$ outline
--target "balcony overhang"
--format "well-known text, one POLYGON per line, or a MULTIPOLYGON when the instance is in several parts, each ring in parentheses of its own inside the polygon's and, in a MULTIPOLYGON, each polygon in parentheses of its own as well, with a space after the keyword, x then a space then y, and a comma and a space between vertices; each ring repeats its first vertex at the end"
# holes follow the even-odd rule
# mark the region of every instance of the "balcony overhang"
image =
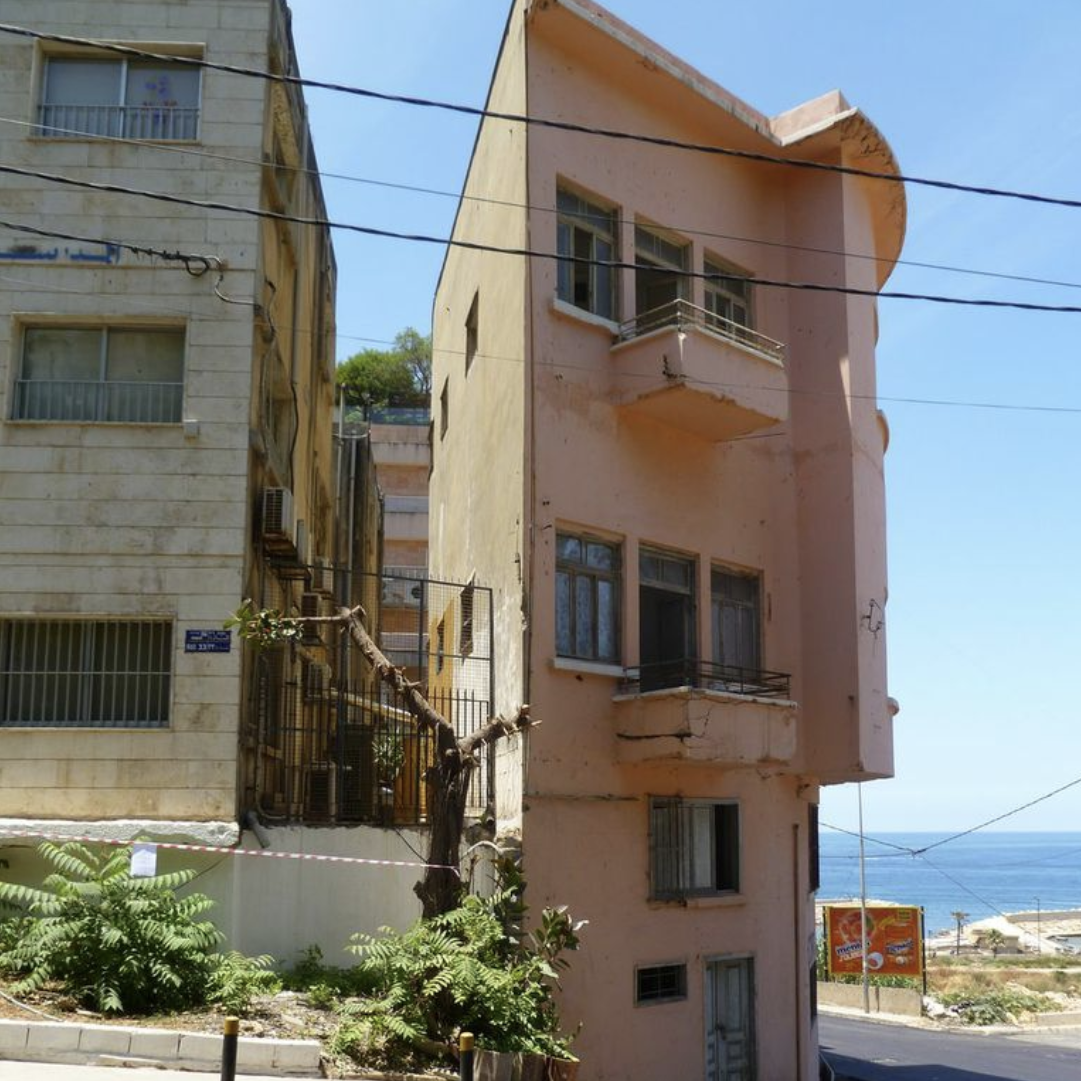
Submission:
POLYGON ((792 700, 740 694, 724 691, 684 686, 632 694, 618 694, 614 696, 618 762, 628 764, 670 760, 724 766, 741 766, 791 763, 797 751, 796 703, 792 700))
POLYGON ((612 347, 612 390, 617 407, 713 442, 745 436, 788 419, 788 388, 783 345, 680 300, 622 325, 618 341, 612 347))

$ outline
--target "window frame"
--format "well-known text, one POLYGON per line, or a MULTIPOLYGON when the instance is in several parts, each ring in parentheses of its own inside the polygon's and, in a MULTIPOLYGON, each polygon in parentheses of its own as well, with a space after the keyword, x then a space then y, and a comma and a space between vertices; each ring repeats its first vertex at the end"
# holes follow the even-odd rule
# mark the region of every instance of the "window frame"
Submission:
POLYGON ((615 263, 619 261, 619 217, 617 208, 604 200, 559 181, 556 190, 556 296, 558 300, 574 308, 612 322, 618 320, 618 273, 614 268, 573 262, 575 258, 615 263), (607 255, 598 251, 598 245, 608 243, 610 250, 607 255), (605 270, 608 278, 607 288, 600 279, 605 270), (579 287, 583 289, 585 297, 578 298, 579 287), (589 249, 580 254, 579 244, 589 249))
POLYGON ((635 294, 635 312, 639 334, 676 322, 678 303, 691 301, 692 295, 689 275, 693 259, 693 246, 690 240, 649 222, 637 221, 634 230, 635 294), (667 285, 666 278, 674 279, 674 294, 670 300, 646 306, 642 302, 648 286, 667 285))
POLYGON ((567 528, 556 530, 555 572, 554 637, 555 653, 557 657, 594 663, 618 665, 622 654, 622 633, 623 545, 617 540, 567 528), (589 634, 590 642, 588 651, 579 650, 578 605, 579 581, 588 583, 590 612, 592 624, 589 634), (609 637, 612 644, 610 652, 601 653, 600 583, 607 583, 611 590, 611 600, 609 637), (561 579, 565 576, 569 583, 567 592, 568 614, 568 629, 566 641, 561 641, 560 627, 561 579), (589 563, 589 545, 608 549, 612 556, 612 567, 607 569, 589 563), (563 557, 560 550, 563 540, 575 540, 581 545, 581 559, 573 560, 563 557))
POLYGON ((29 728, 130 730, 165 729, 171 724, 175 678, 176 633, 172 617, 98 618, 50 617, 0 617, 0 730, 29 728), (121 688, 124 709, 137 707, 140 695, 155 703, 156 709, 145 717, 103 716, 107 697, 114 712, 117 705, 117 685, 121 688), (57 714, 66 705, 76 716, 27 716, 36 709, 57 714), (143 667, 121 668, 121 661, 130 662, 134 653, 134 663, 143 667), (71 632, 66 644, 64 627, 71 632), (136 639, 136 634, 145 629, 146 634, 136 639), (121 656, 121 641, 126 648, 121 656))
POLYGON ((635 1005, 646 1007, 687 1000, 688 995, 687 970, 686 961, 635 966, 635 1005), (643 980, 653 977, 659 981, 668 975, 674 976, 674 987, 670 990, 661 990, 643 995, 643 980))
POLYGON ((688 898, 738 896, 741 891, 743 845, 740 803, 734 799, 699 799, 676 796, 651 796, 649 802, 650 901, 683 903, 688 898), (705 817, 710 832, 704 840, 695 833, 705 817), (700 867, 696 861, 708 857, 709 867, 700 867), (712 884, 699 884, 707 876, 712 884))
POLYGON ((174 322, 144 322, 25 319, 18 328, 17 358, 9 419, 16 422, 172 426, 182 424, 188 362, 188 336, 186 324, 174 322), (37 332, 61 332, 84 332, 98 335, 96 377, 92 379, 27 379, 30 343, 37 332), (110 362, 116 358, 111 348, 111 338, 126 333, 169 336, 179 345, 179 380, 110 379, 110 362), (111 409, 117 408, 123 413, 123 397, 114 400, 109 388, 140 388, 161 388, 167 395, 164 408, 158 405, 158 412, 168 415, 160 419, 148 415, 110 416, 111 409), (43 408, 38 397, 51 383, 67 399, 57 411, 52 397, 46 399, 43 408))
MULTIPOLYGON (((159 53, 166 47, 170 56, 163 60, 149 60, 89 51, 47 51, 42 54, 37 88, 38 100, 34 133, 37 137, 52 140, 69 140, 107 138, 121 141, 178 142, 199 142, 201 137, 204 85, 203 70, 199 67, 184 60, 202 60, 202 48, 182 51, 173 47, 153 45, 149 49, 159 53), (105 103, 50 101, 50 73, 53 65, 91 63, 115 68, 115 99, 105 103), (160 104, 131 105, 131 73, 139 69, 193 72, 195 82, 194 105, 160 104), (87 123, 79 127, 61 125, 48 115, 50 109, 88 110, 101 109, 104 123, 91 124, 87 113, 87 123), (171 130, 165 135, 153 128, 166 126, 171 130)), ((130 43, 138 49, 140 43, 130 43)))
POLYGON ((477 355, 479 340, 479 290, 474 292, 471 304, 465 322, 465 372, 468 373, 477 355))
POLYGON ((737 327, 747 331, 754 331, 756 326, 752 275, 745 269, 708 251, 703 258, 704 285, 703 306, 706 312, 706 327, 728 337, 739 336, 737 327), (739 288, 733 288, 733 282, 723 279, 710 279, 710 275, 735 275, 743 280, 739 288), (738 305, 743 309, 743 319, 737 318, 735 310, 738 305), (717 310, 713 305, 727 305, 727 314, 717 310))
POLYGON ((759 672, 763 670, 763 584, 761 572, 739 568, 715 562, 710 565, 710 605, 711 659, 717 666, 737 668, 749 672, 759 672), (726 607, 735 609, 741 622, 747 612, 753 621, 753 663, 745 663, 746 659, 740 652, 738 661, 724 657, 724 627, 723 612, 726 607), (753 582, 755 589, 753 603, 722 593, 717 588, 717 576, 753 582))

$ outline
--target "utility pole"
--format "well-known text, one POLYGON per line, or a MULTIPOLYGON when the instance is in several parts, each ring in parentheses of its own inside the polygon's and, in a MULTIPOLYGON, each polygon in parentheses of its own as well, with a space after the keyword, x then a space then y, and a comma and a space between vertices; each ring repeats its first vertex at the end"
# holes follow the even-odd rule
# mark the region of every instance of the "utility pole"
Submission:
POLYGON ((862 782, 858 782, 859 850, 860 909, 861 915, 861 963, 863 1011, 866 1015, 870 1013, 869 979, 868 968, 868 928, 867 924, 864 834, 862 793, 862 782))

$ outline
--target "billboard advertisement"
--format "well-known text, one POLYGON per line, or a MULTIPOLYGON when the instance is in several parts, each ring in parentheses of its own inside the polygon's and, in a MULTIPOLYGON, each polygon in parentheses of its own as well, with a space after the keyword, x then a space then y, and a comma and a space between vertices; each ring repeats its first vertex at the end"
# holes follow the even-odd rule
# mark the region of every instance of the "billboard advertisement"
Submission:
MULTIPOLYGON (((894 975, 920 977, 923 971, 922 928, 922 911, 917 907, 891 906, 868 906, 866 910, 867 932, 867 970, 870 975, 894 975)), ((824 911, 829 972, 831 976, 862 973, 861 925, 860 906, 827 906, 824 911)))

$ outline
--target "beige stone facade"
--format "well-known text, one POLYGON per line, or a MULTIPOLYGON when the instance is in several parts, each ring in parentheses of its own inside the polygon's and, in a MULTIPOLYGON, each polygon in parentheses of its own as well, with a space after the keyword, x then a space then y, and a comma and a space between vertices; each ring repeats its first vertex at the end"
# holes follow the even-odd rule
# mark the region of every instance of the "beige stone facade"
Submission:
MULTIPOLYGON (((332 557, 333 256, 327 231, 225 211, 63 185, 40 174, 0 179, 4 216, 15 227, 0 230, 0 750, 0 818, 89 820, 123 818, 184 825, 231 821, 256 804, 255 717, 249 659, 234 638, 229 652, 193 652, 188 632, 217 630, 245 596, 292 611, 307 583, 282 567, 332 557), (281 544, 266 548, 266 489, 287 493, 280 511, 281 544), (68 236, 39 236, 33 227, 68 236)), ((281 86, 219 71, 6 34, 0 36, 0 115, 0 159, 34 173, 313 217, 325 215, 301 96, 281 86)), ((286 7, 280 0, 194 0, 181 4, 0 0, 0 20, 47 34, 128 44, 155 53, 261 69, 296 70, 286 7)))
MULTIPOLYGON (((562 904, 590 923, 563 982, 563 1019, 584 1024, 577 1046, 584 1081, 671 1077, 781 1081, 817 1077, 813 998, 815 845, 819 786, 891 774, 892 722, 885 667, 884 423, 875 406, 876 305, 873 297, 786 289, 766 282, 810 281, 875 293, 898 257, 904 228, 904 194, 897 185, 491 119, 481 124, 453 235, 472 244, 534 250, 536 257, 450 248, 434 303, 433 470, 429 501, 432 577, 463 581, 472 575, 495 588, 496 709, 507 714, 526 701, 541 724, 524 738, 501 743, 496 775, 497 833, 522 845, 531 906, 562 904)), ((514 2, 488 99, 489 110, 894 174, 897 166, 877 130, 836 93, 769 119, 587 0, 514 2)))

